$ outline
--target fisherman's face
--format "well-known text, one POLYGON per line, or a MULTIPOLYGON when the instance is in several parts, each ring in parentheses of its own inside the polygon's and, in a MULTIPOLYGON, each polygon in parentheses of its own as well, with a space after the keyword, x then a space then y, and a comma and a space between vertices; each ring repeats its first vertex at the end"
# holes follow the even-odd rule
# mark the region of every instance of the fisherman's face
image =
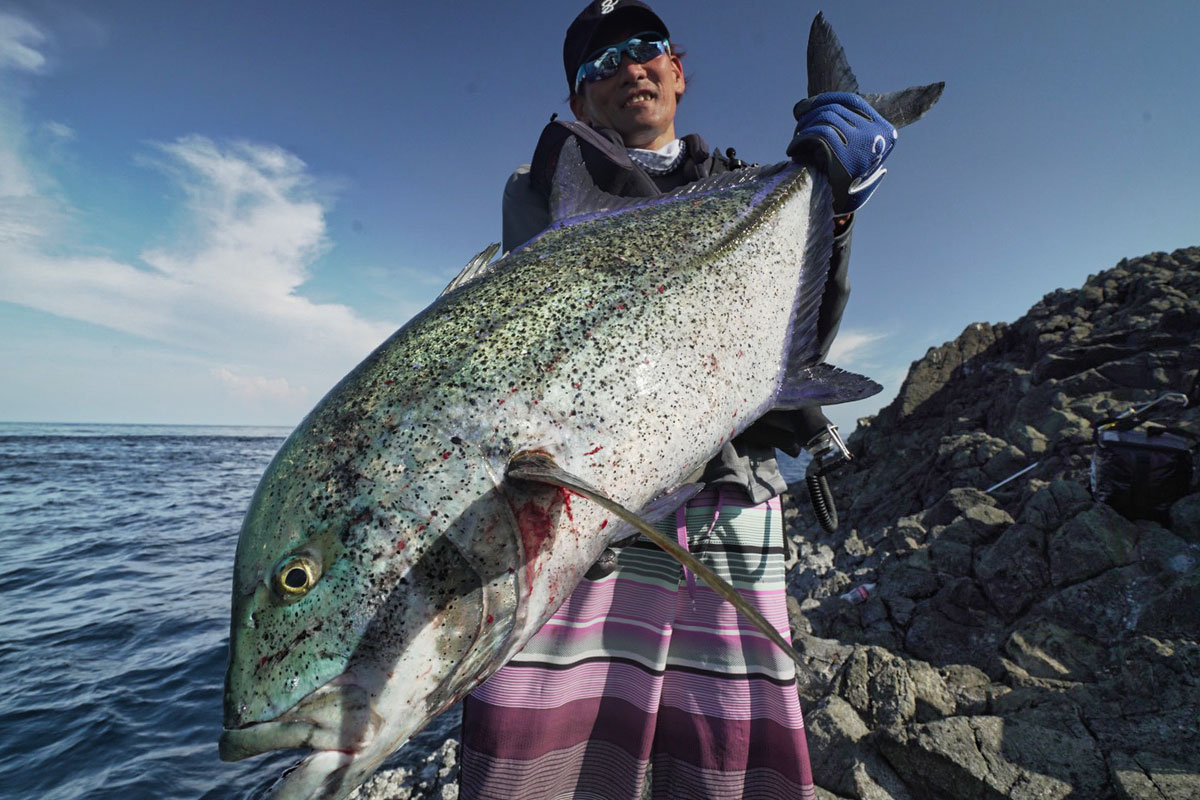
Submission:
MULTIPOLYGON (((584 83, 570 102, 576 118, 594 127, 614 130, 621 136, 626 146, 647 149, 658 149, 675 139, 674 120, 678 100, 684 91, 685 83, 680 59, 673 55, 662 55, 640 65, 624 54, 618 71, 613 76, 593 83, 584 83)), ((622 26, 600 40, 597 48, 623 41, 641 30, 622 26)))

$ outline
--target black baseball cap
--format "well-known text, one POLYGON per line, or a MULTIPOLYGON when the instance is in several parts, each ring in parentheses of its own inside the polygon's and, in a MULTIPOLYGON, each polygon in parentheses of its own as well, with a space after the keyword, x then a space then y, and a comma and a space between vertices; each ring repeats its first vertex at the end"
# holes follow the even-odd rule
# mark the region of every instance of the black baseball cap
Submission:
POLYGON ((563 47, 563 59, 568 84, 573 93, 578 69, 588 55, 592 54, 597 48, 596 40, 617 20, 634 20, 640 18, 644 21, 638 24, 642 30, 654 30, 669 38, 668 28, 649 6, 637 0, 592 0, 568 27, 563 47))

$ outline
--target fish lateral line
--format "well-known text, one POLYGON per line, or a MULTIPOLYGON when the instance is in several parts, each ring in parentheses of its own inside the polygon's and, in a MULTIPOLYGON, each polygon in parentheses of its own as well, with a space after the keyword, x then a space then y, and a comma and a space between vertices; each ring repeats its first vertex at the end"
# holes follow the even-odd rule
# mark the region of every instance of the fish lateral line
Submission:
POLYGON ((546 453, 535 451, 521 451, 511 457, 505 478, 540 483, 567 489, 598 504, 638 531, 702 580, 716 593, 731 604, 751 623, 800 667, 805 666, 792 644, 785 639, 757 609, 750 605, 734 587, 674 540, 656 529, 641 517, 580 478, 564 470, 546 453))

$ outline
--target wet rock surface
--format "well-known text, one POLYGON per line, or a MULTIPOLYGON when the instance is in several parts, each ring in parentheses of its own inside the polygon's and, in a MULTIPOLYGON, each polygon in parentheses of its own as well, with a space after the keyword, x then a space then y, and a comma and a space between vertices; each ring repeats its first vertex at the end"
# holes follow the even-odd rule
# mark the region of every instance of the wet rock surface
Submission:
MULTIPOLYGON (((834 536, 815 524, 803 484, 794 485, 787 514, 794 555, 789 581, 794 640, 808 667, 799 678, 818 797, 827 800, 990 800, 1000 798, 1095 800, 1194 800, 1200 797, 1200 494, 1195 483, 1160 522, 1127 519, 1090 496, 1088 473, 1095 429, 1111 416, 1170 391, 1190 392, 1191 405, 1152 418, 1200 434, 1200 247, 1130 259, 1089 279, 1081 289, 1053 291, 1010 325, 978 323, 914 363, 896 399, 848 438, 856 460, 830 477, 842 524, 834 536), (992 491, 984 491, 1036 461, 1034 469, 992 491), (870 587, 861 603, 841 598, 855 587, 870 587)), ((456 743, 450 740, 418 769, 383 772, 360 790, 362 800, 457 799, 456 743)))
POLYGON ((1134 800, 1200 798, 1200 503, 1195 481, 1161 521, 1130 520, 1090 495, 1089 468, 1095 430, 1112 416, 1170 391, 1191 393, 1189 408, 1165 404, 1150 419, 1200 434, 1200 247, 1124 261, 1073 291, 1053 291, 1013 324, 976 324, 913 364, 896 401, 862 424, 848 442, 856 460, 830 478, 842 521, 837 535, 826 534, 813 520, 803 485, 792 487, 796 512, 789 529, 799 557, 789 575, 797 646, 814 665, 801 683, 816 780, 825 798, 1071 798, 1134 800), (856 586, 872 587, 860 603, 842 598, 856 586), (1036 461, 1035 468, 998 488, 988 489, 1036 461))
POLYGON ((350 795, 349 800, 458 800, 458 742, 450 739, 426 756, 423 764, 415 769, 398 768, 382 770, 374 775, 360 788, 350 795))

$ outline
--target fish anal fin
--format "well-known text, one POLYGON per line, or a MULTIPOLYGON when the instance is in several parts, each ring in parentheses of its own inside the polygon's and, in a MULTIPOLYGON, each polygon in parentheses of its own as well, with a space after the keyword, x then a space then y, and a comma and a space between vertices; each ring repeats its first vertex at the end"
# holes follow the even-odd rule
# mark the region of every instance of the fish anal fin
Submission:
POLYGON ((568 489, 598 504, 641 533, 706 583, 711 589, 732 605, 770 640, 776 644, 800 667, 804 666, 799 655, 785 638, 725 580, 681 546, 671 537, 658 530, 636 514, 581 479, 561 469, 549 454, 533 451, 522 451, 511 457, 506 474, 507 479, 532 481, 568 489))

